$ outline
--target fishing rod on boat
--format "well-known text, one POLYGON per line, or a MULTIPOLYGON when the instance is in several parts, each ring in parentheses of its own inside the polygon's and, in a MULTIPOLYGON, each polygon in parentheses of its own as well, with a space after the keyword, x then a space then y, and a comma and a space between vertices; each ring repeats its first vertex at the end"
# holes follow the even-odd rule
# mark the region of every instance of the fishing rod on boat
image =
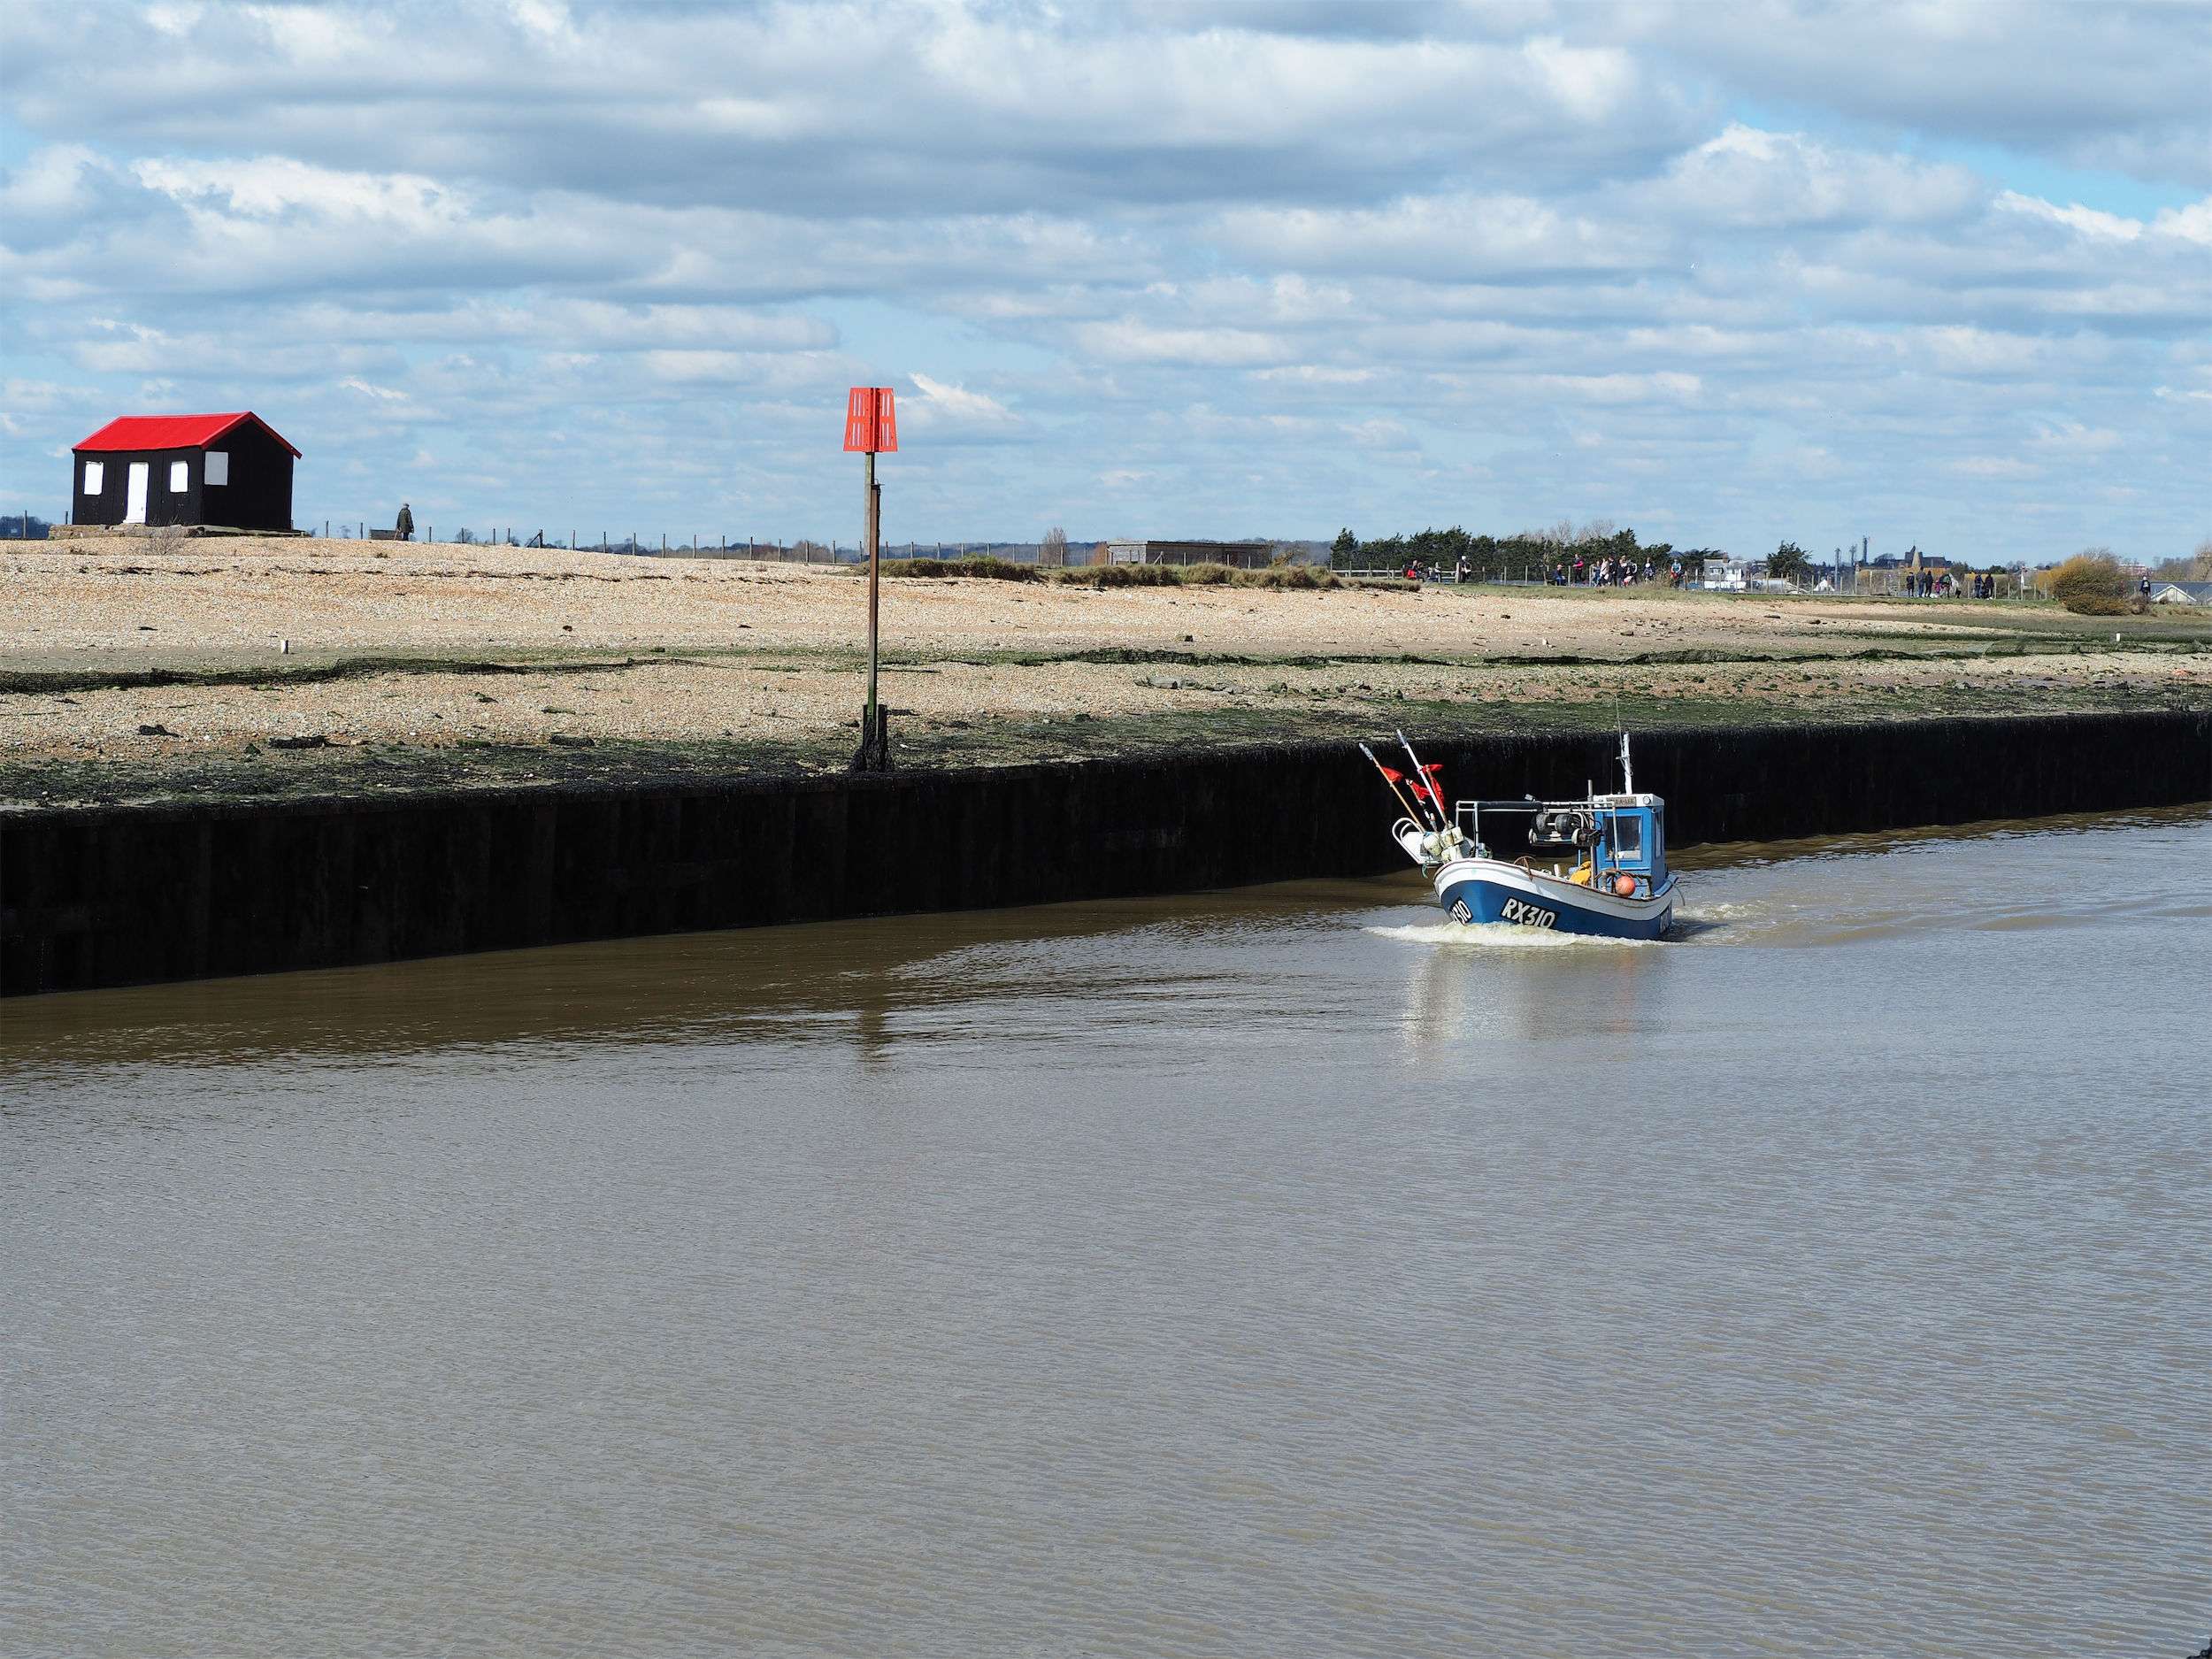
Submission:
POLYGON ((1406 808, 1408 814, 1417 824, 1423 821, 1425 814, 1398 787, 1402 775, 1384 765, 1364 742, 1359 744, 1360 750, 1375 766, 1402 806, 1406 808))

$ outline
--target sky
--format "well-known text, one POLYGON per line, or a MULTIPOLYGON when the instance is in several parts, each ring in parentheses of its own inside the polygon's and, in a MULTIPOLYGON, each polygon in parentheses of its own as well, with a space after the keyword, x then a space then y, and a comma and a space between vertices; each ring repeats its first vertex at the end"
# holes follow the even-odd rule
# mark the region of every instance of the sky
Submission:
POLYGON ((1458 526, 1492 534, 1605 518, 1654 540, 1761 556, 1780 541, 2039 564, 2095 544, 2154 565, 2212 534, 2212 6, 1893 0, 1124 1, 1120 4, 227 5, 14 0, 0 22, 0 511, 66 512, 71 446, 118 414, 254 409, 299 448, 296 521, 389 523, 403 498, 434 529, 846 541, 859 533, 860 460, 840 450, 848 386, 895 388, 902 449, 882 462, 887 540, 1335 535, 1458 526))

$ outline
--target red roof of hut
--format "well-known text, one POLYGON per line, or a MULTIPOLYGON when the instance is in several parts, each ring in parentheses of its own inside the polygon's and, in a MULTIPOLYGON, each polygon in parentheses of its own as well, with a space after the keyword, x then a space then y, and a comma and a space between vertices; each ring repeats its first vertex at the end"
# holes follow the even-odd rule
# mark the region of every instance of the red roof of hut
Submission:
POLYGON ((102 452, 140 451, 205 447, 242 423, 251 421, 297 457, 303 454, 250 411, 227 413, 118 418, 73 448, 76 450, 102 452))

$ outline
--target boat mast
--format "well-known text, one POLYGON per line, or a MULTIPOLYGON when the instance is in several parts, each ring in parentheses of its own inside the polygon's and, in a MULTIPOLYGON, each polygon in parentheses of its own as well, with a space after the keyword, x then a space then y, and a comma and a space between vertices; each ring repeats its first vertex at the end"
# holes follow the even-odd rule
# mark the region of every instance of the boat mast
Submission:
POLYGON ((1635 793, 1632 778, 1632 768, 1630 755, 1630 742, 1628 734, 1624 731, 1621 733, 1619 756, 1623 775, 1623 794, 1632 795, 1635 793))

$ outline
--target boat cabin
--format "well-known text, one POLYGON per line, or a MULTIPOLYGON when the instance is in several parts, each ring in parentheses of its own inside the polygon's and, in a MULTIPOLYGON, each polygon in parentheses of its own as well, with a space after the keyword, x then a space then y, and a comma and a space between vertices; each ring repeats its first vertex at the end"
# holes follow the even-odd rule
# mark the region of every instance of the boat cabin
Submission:
POLYGON ((1609 859, 1601 854, 1601 861, 1616 869, 1643 876, 1655 885, 1665 879, 1663 803, 1653 795, 1603 797, 1596 804, 1609 859))
POLYGON ((1637 894, 1647 894, 1666 882, 1663 802, 1657 796, 1639 794, 1595 796, 1578 802, 1540 802, 1530 796, 1518 801, 1459 801, 1454 809, 1457 829, 1476 856, 1529 864, 1572 863, 1574 881, 1589 885, 1624 875, 1633 879, 1637 894))

